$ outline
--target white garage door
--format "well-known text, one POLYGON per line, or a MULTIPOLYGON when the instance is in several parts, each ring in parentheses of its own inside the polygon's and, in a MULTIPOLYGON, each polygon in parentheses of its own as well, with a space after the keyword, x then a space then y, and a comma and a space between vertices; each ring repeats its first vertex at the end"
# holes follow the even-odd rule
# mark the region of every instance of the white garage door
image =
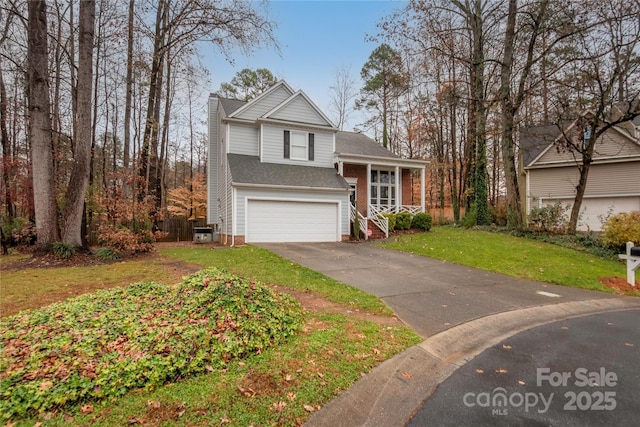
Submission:
POLYGON ((611 215, 623 212, 629 212, 640 209, 640 197, 609 197, 607 198, 584 198, 581 210, 581 215, 578 224, 578 230, 591 230, 600 231, 602 227, 602 221, 611 215))
POLYGON ((245 240, 249 242, 320 242, 339 241, 338 228, 338 203, 314 202, 277 201, 267 200, 249 200, 247 207, 247 234, 245 240))

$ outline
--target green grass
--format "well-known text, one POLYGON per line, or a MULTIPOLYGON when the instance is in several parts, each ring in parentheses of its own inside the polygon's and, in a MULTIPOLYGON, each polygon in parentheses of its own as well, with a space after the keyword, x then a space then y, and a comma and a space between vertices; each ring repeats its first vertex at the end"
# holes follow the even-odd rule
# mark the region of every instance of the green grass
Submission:
POLYGON ((61 295, 67 297, 94 290, 118 285, 122 286, 139 281, 156 281, 167 284, 178 283, 180 278, 166 270, 158 260, 130 261, 104 265, 85 267, 31 268, 13 271, 2 271, 0 283, 0 291, 2 298, 0 305, 0 315, 13 314, 20 310, 38 306, 40 302, 49 303, 54 301, 47 298, 55 294, 59 301, 61 295))
MULTIPOLYGON (((162 259, 155 259, 144 266, 130 260, 106 266, 123 271, 138 270, 145 279, 158 276, 165 277, 164 283, 175 283, 164 263, 171 264, 173 258, 207 267, 214 266, 238 275, 281 287, 314 292, 344 306, 344 314, 320 307, 303 313, 303 330, 286 342, 240 360, 232 360, 223 368, 216 367, 210 372, 190 378, 176 378, 175 382, 150 390, 142 388, 130 392, 121 398, 97 402, 87 401, 77 406, 61 408, 39 416, 14 420, 17 426, 97 425, 102 426, 139 424, 148 425, 301 425, 317 410, 350 386, 365 373, 385 360, 420 342, 420 337, 403 325, 381 319, 379 323, 346 314, 347 310, 390 316, 391 311, 377 298, 256 247, 247 246, 233 249, 184 248, 161 249, 162 259)), ((18 283, 33 283, 44 295, 64 289, 67 280, 91 282, 102 279, 95 267, 30 269, 12 279, 18 283)))
MULTIPOLYGON (((83 414, 78 409, 55 414, 44 426, 90 425, 95 426, 134 425, 154 425, 201 426, 218 425, 233 426, 264 425, 295 426, 303 424, 311 415, 308 409, 316 410, 338 395, 375 366, 406 348, 419 342, 419 338, 403 326, 386 327, 367 321, 335 314, 307 315, 306 330, 286 344, 268 349, 262 353, 241 361, 231 361, 225 369, 171 384, 153 391, 138 390, 106 406, 96 405, 91 414, 83 414)), ((29 426, 34 424, 35 419, 19 421, 16 426, 29 426)))
POLYGON ((497 233, 479 230, 450 227, 435 227, 432 232, 400 236, 382 246, 386 248, 404 251, 511 276, 573 287, 609 292, 612 291, 597 280, 601 277, 625 277, 625 266, 620 262, 600 258, 593 255, 548 243, 497 233))
POLYGON ((160 250, 162 255, 206 267, 211 266, 222 268, 234 274, 254 279, 269 284, 277 284, 300 290, 318 293, 331 301, 378 314, 391 315, 392 311, 378 298, 355 288, 337 281, 319 273, 283 258, 264 249, 252 246, 241 246, 243 247, 216 249, 202 248, 169 248, 160 250))

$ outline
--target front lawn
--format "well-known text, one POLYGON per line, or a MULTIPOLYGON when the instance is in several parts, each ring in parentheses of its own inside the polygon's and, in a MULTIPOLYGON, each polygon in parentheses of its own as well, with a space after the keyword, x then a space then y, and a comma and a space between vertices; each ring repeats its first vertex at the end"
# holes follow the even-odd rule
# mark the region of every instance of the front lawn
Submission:
MULTIPOLYGON (((148 259, 149 276, 170 284, 178 268, 189 270, 179 259, 203 266, 224 268, 252 280, 259 278, 271 288, 304 297, 301 330, 272 345, 261 345, 234 357, 228 352, 207 361, 194 345, 196 337, 207 338, 198 329, 203 320, 202 316, 189 316, 179 307, 180 291, 176 286, 154 285, 146 292, 148 285, 137 285, 126 291, 120 288, 81 296, 87 308, 80 308, 75 301, 29 310, 2 320, 0 349, 28 350, 32 344, 46 352, 19 355, 0 364, 0 381, 5 380, 0 390, 1 407, 0 420, 8 421, 6 407, 13 402, 15 408, 33 408, 27 417, 14 415, 8 424, 20 426, 110 425, 301 425, 316 411, 378 364, 420 341, 418 336, 395 319, 379 299, 307 269, 262 249, 247 246, 233 249, 212 249, 204 247, 161 248, 161 255, 148 259), (39 410, 12 395, 8 388, 29 381, 36 400, 48 402, 39 410), (178 360, 186 345, 199 362, 174 370, 176 363, 164 364, 164 356, 178 360), (138 359, 132 366, 142 368, 138 373, 126 370, 118 375, 117 370, 129 365, 108 362, 111 354, 138 359), (50 394, 58 377, 64 378, 73 380, 68 387, 83 386, 75 392, 50 394), (18 319, 39 319, 40 327, 16 327, 18 319), (173 334, 174 329, 186 330, 194 326, 187 341, 180 341, 181 334, 173 334), (106 318, 110 325, 96 329, 92 326, 98 316, 106 318), (108 333, 126 330, 127 344, 108 333), (168 303, 172 309, 155 308, 145 302, 150 297, 154 304, 168 303), (102 384, 96 388, 86 385, 93 375, 102 384), (142 306, 167 316, 161 317, 141 312, 142 306), (120 397, 124 382, 134 388, 120 397), (22 375, 15 373, 22 368, 20 357, 24 359, 26 372, 22 375), (27 343, 32 333, 40 333, 35 341, 27 343), (99 372, 110 375, 105 383, 99 372), (96 347, 86 347, 88 342, 96 343, 96 347), (131 293, 134 299, 122 299, 131 293), (15 337, 16 331, 27 335, 15 337), (156 298, 159 291, 166 297, 156 298), (104 315, 97 316, 100 306, 104 315)), ((72 277, 86 276, 89 283, 104 267, 76 267, 72 270, 61 268, 39 268, 22 270, 17 280, 2 281, 3 291, 33 285, 43 296, 65 288, 65 277, 72 272, 72 277), (38 286, 48 281, 50 288, 38 286)), ((110 274, 117 278, 119 269, 130 271, 129 261, 109 264, 110 274)), ((237 334, 235 320, 225 316, 219 324, 237 334)), ((192 296, 197 308, 200 295, 195 292, 192 296)), ((234 343, 221 335, 220 343, 234 343)), ((244 309, 249 308, 245 302, 237 304, 244 309)), ((259 323, 250 328, 260 330, 259 323)))
POLYGON ((432 232, 399 236, 381 246, 386 248, 404 251, 511 276, 550 283, 594 290, 611 292, 610 288, 603 286, 598 279, 602 277, 625 277, 625 266, 620 262, 600 258, 593 255, 548 243, 510 235, 480 230, 445 226, 432 228, 432 232))
POLYGON ((232 273, 270 284, 279 284, 290 288, 318 293, 331 301, 351 307, 382 315, 392 315, 392 312, 379 298, 337 281, 317 272, 285 259, 260 247, 250 246, 245 246, 212 250, 206 247, 198 248, 188 248, 180 247, 161 249, 162 255, 205 267, 210 266, 222 266, 232 273))

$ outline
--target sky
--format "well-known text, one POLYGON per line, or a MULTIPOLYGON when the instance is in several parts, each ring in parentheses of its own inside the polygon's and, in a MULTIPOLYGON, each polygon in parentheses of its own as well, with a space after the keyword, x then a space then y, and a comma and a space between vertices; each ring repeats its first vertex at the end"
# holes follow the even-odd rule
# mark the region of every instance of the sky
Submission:
MULTIPOLYGON (((245 68, 267 68, 279 79, 284 79, 293 89, 305 92, 328 117, 333 118, 330 103, 329 87, 334 83, 336 69, 349 66, 357 91, 361 86, 360 70, 379 43, 366 41, 367 36, 374 36, 378 34, 377 24, 395 10, 403 7, 407 1, 395 0, 354 0, 350 1, 336 0, 319 1, 297 0, 271 0, 269 4, 269 18, 278 24, 274 34, 280 45, 280 56, 274 48, 260 48, 248 57, 238 51, 233 54, 234 63, 230 64, 222 53, 201 48, 205 65, 211 73, 211 92, 217 91, 221 83, 230 81, 237 72, 245 68)), ((354 113, 344 130, 350 130, 364 119, 362 114, 354 113)))

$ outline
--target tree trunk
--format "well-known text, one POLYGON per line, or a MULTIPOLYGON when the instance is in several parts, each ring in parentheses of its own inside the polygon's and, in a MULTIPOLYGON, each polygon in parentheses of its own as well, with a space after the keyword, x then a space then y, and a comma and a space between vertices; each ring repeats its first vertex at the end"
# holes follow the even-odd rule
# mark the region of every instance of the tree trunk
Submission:
POLYGON ((57 210, 55 192, 56 191, 51 128, 48 67, 47 9, 45 0, 33 0, 28 2, 28 69, 27 73, 29 110, 29 127, 31 146, 35 216, 37 233, 37 244, 42 249, 46 249, 58 240, 57 210))
POLYGON ((70 180, 66 194, 66 202, 63 214, 62 233, 62 239, 64 243, 70 244, 78 247, 82 246, 82 222, 84 210, 85 194, 89 177, 89 170, 91 155, 91 118, 93 63, 93 52, 95 21, 95 0, 85 0, 80 2, 79 17, 78 63, 77 106, 76 133, 74 137, 74 161, 70 180))
POLYGON ((476 207, 476 225, 488 225, 491 220, 488 208, 487 157, 486 134, 486 115, 484 85, 484 69, 485 65, 484 50, 484 34, 482 13, 482 4, 481 0, 475 0, 475 10, 471 17, 471 26, 473 38, 473 65, 474 70, 473 91, 473 114, 475 118, 475 138, 476 160, 473 177, 474 185, 474 199, 476 207))
POLYGON ((130 135, 132 100, 133 72, 133 47, 135 0, 129 0, 128 19, 127 59, 126 88, 125 102, 124 123, 123 162, 123 167, 125 171, 129 168, 130 135))
POLYGON ((517 0, 510 0, 505 36, 503 60, 501 66, 501 73, 500 98, 502 113, 502 127, 501 148, 504 166, 505 182, 507 189, 507 209, 509 224, 518 229, 522 228, 523 222, 523 212, 519 190, 518 175, 517 171, 513 136, 514 128, 514 113, 515 109, 511 97, 511 81, 513 65, 517 4, 517 0))
POLYGON ((569 235, 574 235, 577 229, 577 225, 579 218, 589 173, 591 163, 591 159, 583 158, 583 164, 578 166, 579 172, 579 179, 578 184, 576 187, 576 193, 570 215, 569 223, 567 231, 569 235))
POLYGON ((158 206, 159 200, 158 190, 160 187, 157 181, 158 153, 158 137, 160 98, 160 90, 162 83, 162 74, 164 58, 163 46, 164 44, 164 31, 163 24, 167 14, 165 1, 161 0, 158 4, 157 8, 154 47, 150 78, 149 90, 147 108, 147 117, 144 130, 143 143, 140 154, 140 164, 139 175, 144 178, 145 183, 145 187, 139 196, 140 199, 147 195, 151 195, 156 198, 156 206, 158 206))
POLYGON ((11 188, 9 183, 10 171, 10 164, 11 154, 9 136, 7 126, 7 103, 6 90, 4 82, 3 73, 2 69, 0 67, 0 135, 2 143, 2 153, 3 159, 2 170, 2 174, 5 187, 4 190, 4 199, 7 217, 6 220, 10 223, 15 216, 15 207, 12 199, 11 188))

